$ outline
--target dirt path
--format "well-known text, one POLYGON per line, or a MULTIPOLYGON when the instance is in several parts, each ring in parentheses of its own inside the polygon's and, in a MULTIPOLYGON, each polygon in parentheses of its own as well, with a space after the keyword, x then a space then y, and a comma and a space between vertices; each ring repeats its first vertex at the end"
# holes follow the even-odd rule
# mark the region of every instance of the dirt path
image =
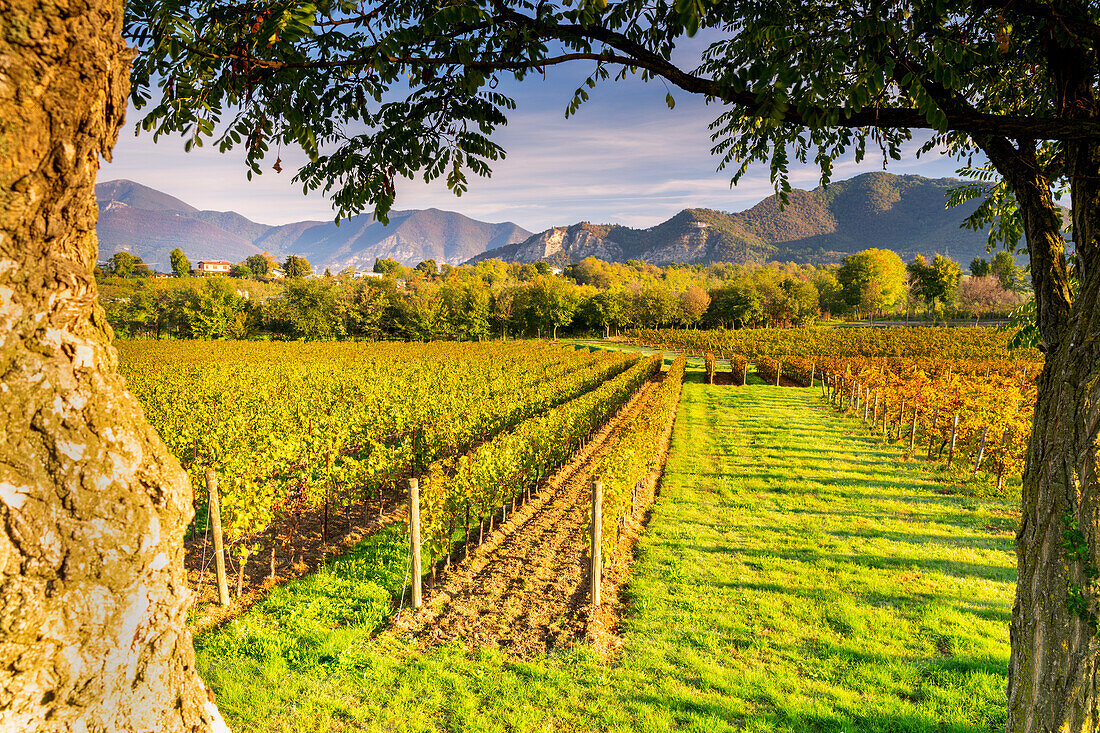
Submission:
MULTIPOLYGON (((532 500, 520 508, 466 560, 450 570, 418 614, 404 613, 394 621, 397 629, 405 629, 429 645, 460 638, 469 649, 489 645, 501 647, 518 656, 542 655, 552 647, 568 647, 585 636, 589 618, 589 586, 585 559, 589 544, 590 475, 597 460, 609 447, 609 441, 629 416, 635 413, 658 385, 654 381, 645 385, 622 410, 583 447, 571 461, 551 477, 532 500)), ((610 580, 603 585, 611 591, 612 608, 617 606, 618 592, 610 580)), ((648 501, 642 502, 636 515, 640 518, 648 501)), ((651 501, 652 485, 645 494, 651 501)), ((622 581, 626 574, 616 573, 622 581)))

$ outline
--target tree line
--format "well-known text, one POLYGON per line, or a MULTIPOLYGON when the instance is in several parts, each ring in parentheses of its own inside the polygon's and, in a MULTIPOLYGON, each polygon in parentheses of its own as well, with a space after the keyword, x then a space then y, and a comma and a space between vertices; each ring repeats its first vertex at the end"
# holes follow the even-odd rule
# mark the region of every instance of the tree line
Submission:
POLYGON ((316 275, 306 259, 290 255, 281 265, 285 280, 273 280, 275 261, 258 254, 234 266, 229 277, 190 278, 185 255, 173 253, 173 265, 180 277, 167 281, 142 281, 140 268, 132 268, 129 278, 113 267, 101 277, 101 300, 113 329, 124 337, 216 339, 220 338, 471 340, 512 336, 558 337, 559 332, 610 334, 633 327, 738 328, 804 326, 822 319, 911 316, 956 318, 1004 314, 1023 299, 1013 258, 1002 252, 990 262, 976 257, 966 278, 958 264, 939 254, 930 264, 920 255, 905 264, 894 251, 870 249, 846 257, 839 266, 798 265, 793 263, 678 265, 659 267, 638 261, 611 263, 591 257, 557 272, 546 263, 522 264, 493 260, 457 267, 426 260, 410 268, 391 259, 377 259, 370 277, 359 276, 353 269, 316 275))

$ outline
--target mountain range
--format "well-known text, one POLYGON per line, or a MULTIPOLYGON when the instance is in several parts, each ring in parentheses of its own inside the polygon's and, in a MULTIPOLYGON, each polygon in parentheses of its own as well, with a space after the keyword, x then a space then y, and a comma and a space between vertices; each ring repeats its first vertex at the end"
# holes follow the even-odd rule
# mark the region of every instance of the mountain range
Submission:
POLYGON ((119 180, 96 184, 99 209, 97 232, 100 244, 100 260, 106 260, 119 250, 135 254, 156 270, 169 271, 169 251, 179 247, 194 264, 205 258, 235 262, 265 251, 280 259, 292 254, 306 257, 317 271, 328 268, 335 272, 350 266, 360 270, 370 270, 376 258, 391 258, 410 266, 427 259, 456 264, 486 250, 529 238, 532 233, 513 223, 486 223, 455 213, 436 209, 391 211, 389 225, 382 224, 369 215, 359 215, 336 224, 331 221, 304 221, 278 226, 257 223, 235 212, 201 211, 178 199, 132 181, 119 180))
POLYGON ((846 254, 873 247, 894 250, 904 259, 945 253, 965 265, 976 255, 985 256, 986 234, 959 227, 976 206, 976 201, 946 210, 946 192, 962 183, 956 179, 930 179, 919 176, 869 173, 811 190, 791 190, 786 206, 774 195, 743 211, 731 213, 707 209, 685 209, 668 220, 648 229, 583 222, 534 234, 513 223, 488 223, 438 209, 394 211, 386 227, 365 213, 342 222, 304 221, 278 226, 262 225, 234 212, 201 211, 176 198, 131 181, 112 181, 95 186, 100 210, 98 231, 102 261, 118 251, 131 251, 158 270, 168 271, 169 252, 179 246, 191 260, 216 259, 237 262, 264 250, 281 259, 290 254, 307 257, 316 270, 370 269, 376 257, 390 257, 410 266, 427 259, 454 264, 494 258, 517 262, 545 261, 559 267, 593 256, 610 261, 642 260, 653 264, 788 261, 822 264, 839 262, 846 254))
POLYGON ((789 192, 785 207, 777 196, 771 196, 745 211, 729 213, 706 209, 685 209, 668 220, 645 230, 616 225, 583 223, 549 229, 526 240, 476 255, 471 262, 491 258, 523 262, 545 261, 559 267, 592 256, 609 261, 641 260, 652 264, 785 261, 820 264, 839 262, 844 256, 870 247, 894 250, 906 261, 919 254, 928 258, 945 253, 966 266, 976 255, 986 256, 987 233, 960 228, 961 222, 977 207, 977 201, 946 210, 946 193, 963 182, 956 179, 930 179, 919 176, 868 173, 809 191, 795 189, 789 192))

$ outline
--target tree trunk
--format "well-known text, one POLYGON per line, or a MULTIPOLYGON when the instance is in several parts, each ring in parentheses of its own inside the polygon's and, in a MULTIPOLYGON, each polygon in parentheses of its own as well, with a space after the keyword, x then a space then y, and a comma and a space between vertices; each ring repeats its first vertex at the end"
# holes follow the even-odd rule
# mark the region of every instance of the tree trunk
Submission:
POLYGON ((98 306, 92 269, 97 259, 95 181, 99 155, 109 155, 127 104, 129 57, 120 36, 122 8, 118 0, 0 0, 0 246, 0 367, 4 397, 0 402, 0 724, 0 731, 164 731, 227 730, 197 675, 186 613, 190 599, 183 567, 183 534, 192 514, 191 491, 185 474, 150 427, 119 376, 104 312, 98 306))
MULTIPOLYGON (((1094 730, 1100 724, 1097 668, 1100 640, 1097 616, 1097 568, 1100 563, 1100 482, 1096 471, 1100 450, 1100 272, 1096 238, 1100 213, 1098 146, 1094 142, 1067 144, 1067 164, 1073 183, 1074 237, 1078 254, 1081 288, 1076 303, 1071 295, 1059 213, 1052 200, 1049 181, 1035 171, 1034 150, 991 141, 986 147, 991 159, 1013 188, 1027 241, 1037 304, 1037 323, 1046 360, 1038 382, 1037 399, 1023 479, 1021 524, 1017 534, 1017 586, 1011 633, 1012 647, 1008 691, 1007 729, 1012 733, 1094 730)), ((1095 111, 1095 103, 1077 105, 1085 112, 1095 111)))
POLYGON ((1100 499, 1097 470, 1100 405, 1100 351, 1095 334, 1100 333, 1100 311, 1094 293, 1092 310, 1078 311, 1078 333, 1094 333, 1091 341, 1066 340, 1048 357, 1038 385, 1038 399, 1023 481, 1023 516, 1017 536, 1018 580, 1011 632, 1012 648, 1009 685, 1008 731, 1095 730, 1098 701, 1097 658, 1100 645, 1095 622, 1097 585, 1086 577, 1100 564, 1097 550, 1100 533, 1100 499), (1073 544, 1084 548, 1085 561, 1069 557, 1062 544, 1073 537, 1074 526, 1082 533, 1073 544), (1087 606, 1076 612, 1070 604, 1070 587, 1081 591, 1087 606))

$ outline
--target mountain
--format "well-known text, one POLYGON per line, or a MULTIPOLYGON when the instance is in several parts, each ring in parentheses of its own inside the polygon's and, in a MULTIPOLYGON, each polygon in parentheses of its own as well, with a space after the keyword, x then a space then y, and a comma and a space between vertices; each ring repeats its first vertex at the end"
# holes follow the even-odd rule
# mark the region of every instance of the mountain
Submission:
POLYGON ((97 228, 101 261, 122 250, 138 255, 155 270, 168 271, 170 251, 178 247, 195 263, 205 258, 236 262, 265 251, 280 259, 292 254, 306 257, 318 272, 327 268, 336 272, 350 266, 360 270, 369 269, 378 257, 390 257, 410 266, 427 259, 457 264, 485 251, 529 238, 532 233, 510 222, 496 224, 478 221, 453 212, 434 209, 391 212, 389 225, 382 225, 369 215, 356 216, 337 224, 330 221, 304 221, 278 226, 257 223, 235 212, 201 211, 178 199, 132 181, 120 180, 97 184, 96 193, 100 209, 97 228))
POLYGON ((544 261, 560 267, 591 256, 611 261, 637 259, 658 265, 681 263, 792 261, 822 264, 839 262, 845 255, 868 248, 894 249, 905 261, 920 253, 927 258, 945 253, 966 266, 974 256, 986 256, 986 233, 959 228, 961 223, 976 208, 976 202, 946 210, 946 192, 962 183, 956 179, 930 179, 919 176, 868 173, 809 191, 791 190, 786 207, 774 195, 741 212, 729 213, 706 209, 688 209, 649 229, 585 223, 549 229, 520 242, 476 255, 471 262, 492 258, 524 262, 544 261))
POLYGON ((99 259, 105 261, 118 251, 126 251, 139 256, 153 269, 166 272, 170 270, 169 252, 178 247, 185 252, 194 265, 200 260, 207 259, 237 262, 263 251, 247 239, 194 216, 197 210, 185 211, 156 210, 136 208, 120 201, 100 201, 97 229, 100 244, 99 259))
POLYGON ((167 212, 194 213, 198 210, 178 199, 169 195, 143 185, 127 180, 121 179, 97 184, 95 188, 97 199, 102 209, 104 202, 118 202, 139 210, 167 212))

